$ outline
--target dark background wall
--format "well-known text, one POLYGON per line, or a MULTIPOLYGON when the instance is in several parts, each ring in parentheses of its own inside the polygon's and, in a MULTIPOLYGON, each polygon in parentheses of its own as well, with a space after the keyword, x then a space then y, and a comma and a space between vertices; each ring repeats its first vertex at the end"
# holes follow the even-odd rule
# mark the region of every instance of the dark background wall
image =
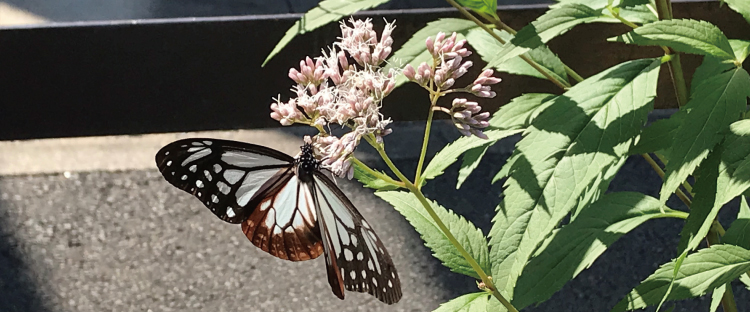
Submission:
MULTIPOLYGON (((273 97, 288 98, 291 82, 287 76, 288 70, 306 56, 316 56, 339 35, 338 25, 333 24, 296 38, 264 68, 261 63, 290 26, 298 19, 299 15, 257 16, 85 23, 68 23, 4 29, 0 33, 0 140, 59 137, 273 127, 279 124, 268 117, 273 97)), ((629 31, 624 25, 592 24, 579 26, 550 42, 551 48, 571 67, 586 77, 618 63, 635 58, 660 56, 662 52, 657 48, 643 48, 606 42, 606 38, 629 31)), ((675 3, 675 16, 707 20, 719 26, 729 38, 750 39, 750 28, 741 16, 716 2, 675 3)), ((383 19, 398 21, 398 26, 393 34, 396 48, 428 22, 444 17, 460 17, 452 9, 434 10, 381 11, 363 14, 372 18, 377 27, 382 27, 383 19)), ((550 82, 534 78, 500 75, 504 80, 497 88, 499 97, 481 104, 491 111, 524 92, 561 92, 550 82)), ((425 117, 422 110, 414 110, 412 105, 423 99, 422 90, 410 84, 396 90, 385 102, 383 113, 396 120, 418 120, 425 117)), ((543 13, 543 8, 503 7, 499 14, 507 24, 519 29, 543 13)), ((657 108, 675 107, 675 101, 668 73, 663 71, 657 108)), ((688 55, 682 59, 688 79, 702 58, 688 55)), ((480 70, 484 64, 477 59, 473 70, 480 70)))

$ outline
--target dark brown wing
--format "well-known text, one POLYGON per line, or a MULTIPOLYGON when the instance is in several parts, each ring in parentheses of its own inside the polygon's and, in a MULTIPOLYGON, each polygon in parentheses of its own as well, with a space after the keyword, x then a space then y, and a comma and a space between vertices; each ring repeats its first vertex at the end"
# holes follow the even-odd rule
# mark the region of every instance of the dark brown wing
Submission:
POLYGON ((289 172, 284 174, 283 178, 276 179, 274 184, 270 186, 266 196, 257 202, 257 206, 250 215, 242 224, 242 230, 252 243, 263 250, 279 258, 294 261, 301 261, 317 258, 323 251, 323 247, 311 190, 293 174, 289 172))

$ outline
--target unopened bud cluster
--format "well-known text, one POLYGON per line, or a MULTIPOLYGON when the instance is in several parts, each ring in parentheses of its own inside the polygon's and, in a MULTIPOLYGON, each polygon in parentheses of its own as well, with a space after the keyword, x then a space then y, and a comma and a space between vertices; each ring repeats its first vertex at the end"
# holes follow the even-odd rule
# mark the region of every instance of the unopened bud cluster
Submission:
POLYGON ((377 141, 382 141, 382 137, 390 133, 392 129, 385 129, 392 121, 383 118, 379 111, 382 101, 395 88, 394 69, 385 73, 380 66, 391 53, 393 40, 391 34, 395 26, 392 22, 387 24, 379 39, 370 20, 357 20, 349 19, 349 25, 341 23, 342 37, 323 56, 312 59, 308 57, 300 63, 299 69, 289 69, 289 77, 297 84, 291 89, 297 96, 286 102, 277 101, 271 105, 271 117, 286 126, 296 123, 308 124, 323 129, 331 124, 337 124, 353 130, 339 138, 323 133, 310 139, 319 155, 323 155, 323 165, 339 176, 352 176, 353 172, 349 159, 363 135, 374 135, 377 141))
POLYGON ((455 98, 452 104, 451 113, 452 113, 451 117, 454 124, 458 129, 460 133, 466 136, 476 135, 478 137, 486 139, 488 138, 481 130, 489 125, 488 120, 490 116, 489 112, 481 112, 482 108, 475 102, 468 101, 463 98, 455 98))
MULTIPOLYGON (((463 59, 471 55, 471 51, 465 48, 466 40, 457 40, 457 34, 453 33, 448 39, 445 34, 441 32, 434 39, 431 37, 426 40, 426 48, 433 57, 432 64, 425 62, 418 65, 416 69, 410 65, 406 65, 403 71, 406 78, 433 92, 462 91, 484 98, 492 98, 496 96, 495 92, 491 90, 490 86, 499 83, 500 79, 492 76, 494 72, 490 69, 485 70, 476 78, 472 84, 462 89, 451 90, 457 79, 466 74, 473 63, 463 59)), ((489 113, 480 113, 481 107, 475 102, 469 102, 465 99, 456 99, 450 111, 454 123, 461 133, 468 136, 475 135, 479 137, 486 138, 481 129, 488 126, 489 113)))

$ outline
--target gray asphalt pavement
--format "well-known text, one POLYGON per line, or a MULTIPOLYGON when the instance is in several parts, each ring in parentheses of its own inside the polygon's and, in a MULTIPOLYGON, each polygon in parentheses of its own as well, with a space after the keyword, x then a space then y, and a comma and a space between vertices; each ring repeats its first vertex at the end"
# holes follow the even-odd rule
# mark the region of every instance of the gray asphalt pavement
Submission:
MULTIPOLYGON (((477 289, 474 280, 452 273, 433 258, 416 233, 404 219, 384 202, 353 181, 340 181, 340 186, 382 238, 400 273, 404 297, 397 305, 388 306, 365 294, 347 292, 343 302, 329 291, 323 259, 295 263, 277 259, 253 246, 242 234, 239 226, 221 222, 193 197, 169 185, 154 168, 144 170, 102 171, 3 176, 0 180, 0 311, 373 311, 430 311, 446 300, 477 289)), ((663 263, 673 257, 681 224, 676 220, 653 220, 617 241, 596 263, 545 303, 527 311, 607 311, 631 289, 663 263)), ((506 159, 512 142, 492 149, 475 175, 458 191, 452 191, 457 173, 455 167, 425 187, 425 194, 478 224, 487 234, 501 185, 488 186, 490 180, 506 159)), ((653 195, 657 194, 660 180, 640 158, 632 158, 613 183, 615 190, 641 191, 653 195)), ((391 155, 396 155, 396 164, 408 172, 414 171, 416 157, 412 151, 420 139, 409 132, 401 135, 397 129, 386 141, 391 155)), ((710 298, 679 302, 675 311, 707 311, 710 298)), ((432 151, 456 137, 450 126, 440 125, 437 129, 432 151)), ((750 309, 750 292, 735 283, 734 290, 741 311, 750 309)), ((363 150, 360 156, 375 167, 386 169, 370 152, 363 150)), ((736 208, 723 211, 722 220, 733 218, 736 208)))

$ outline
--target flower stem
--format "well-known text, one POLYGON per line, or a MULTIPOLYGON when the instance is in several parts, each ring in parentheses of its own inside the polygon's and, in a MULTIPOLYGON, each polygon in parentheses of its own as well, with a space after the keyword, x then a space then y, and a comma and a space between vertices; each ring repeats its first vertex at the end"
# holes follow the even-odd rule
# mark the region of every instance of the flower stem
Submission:
POLYGON ((405 184, 403 182, 397 181, 388 176, 377 171, 372 169, 368 166, 356 158, 351 156, 350 161, 354 163, 360 168, 364 170, 370 174, 390 184, 403 188, 405 188, 405 184))
MULTIPOLYGON (((562 89, 566 90, 571 87, 570 83, 566 81, 559 80, 550 74, 545 70, 536 62, 530 59, 527 55, 523 54, 518 56, 519 57, 539 72, 546 78, 562 89)), ((474 16, 470 13, 464 8, 453 0, 445 0, 450 4, 456 8, 465 16, 474 22, 480 27, 491 35, 499 42, 503 44, 507 43, 481 21, 474 16)))
POLYGON ((431 105, 429 110, 424 133, 423 142, 417 167, 415 175, 415 183, 417 186, 417 188, 421 188, 421 180, 422 170, 424 163, 425 158, 430 134, 432 121, 433 121, 434 111, 432 108, 434 107, 439 96, 435 95, 431 95, 431 105))
MULTIPOLYGON (((420 189, 415 184, 408 180, 393 163, 385 152, 383 146, 379 144, 374 144, 373 138, 367 138, 367 142, 371 144, 377 151, 386 164, 403 183, 417 198, 441 231, 475 271, 486 286, 492 290, 492 294, 511 312, 518 312, 499 292, 493 283, 491 278, 486 274, 476 261, 464 248, 457 240, 435 212, 420 189)), ((372 137, 372 134, 367 135, 372 137)))

